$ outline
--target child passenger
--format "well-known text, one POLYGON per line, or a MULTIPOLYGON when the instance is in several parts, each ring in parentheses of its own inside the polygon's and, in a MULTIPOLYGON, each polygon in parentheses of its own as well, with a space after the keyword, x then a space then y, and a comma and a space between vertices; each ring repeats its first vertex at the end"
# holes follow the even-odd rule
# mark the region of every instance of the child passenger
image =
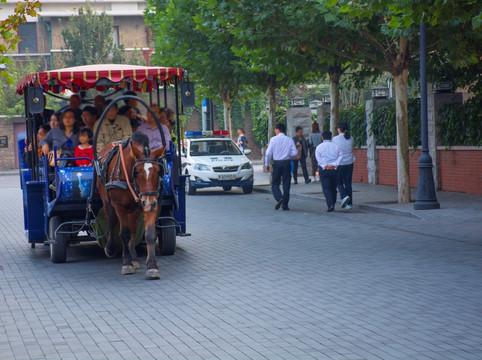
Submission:
POLYGON ((74 157, 86 157, 92 159, 92 161, 85 159, 79 159, 75 160, 77 166, 81 167, 86 166, 91 166, 94 157, 93 150, 93 143, 92 141, 93 135, 92 131, 88 128, 84 128, 80 130, 79 137, 79 145, 75 149, 74 153, 74 157))

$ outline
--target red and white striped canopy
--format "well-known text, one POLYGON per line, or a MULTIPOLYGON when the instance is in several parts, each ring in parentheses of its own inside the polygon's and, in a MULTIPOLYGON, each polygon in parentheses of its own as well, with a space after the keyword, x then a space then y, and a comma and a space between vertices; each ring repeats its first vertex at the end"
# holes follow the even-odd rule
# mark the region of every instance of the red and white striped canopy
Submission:
POLYGON ((127 88, 129 83, 129 89, 138 92, 150 92, 165 81, 171 83, 177 78, 182 81, 183 73, 183 68, 150 67, 115 64, 99 64, 95 65, 81 66, 28 74, 23 77, 17 85, 17 94, 23 94, 25 88, 32 86, 41 86, 44 91, 50 91, 56 93, 61 93, 67 89, 75 93, 90 89, 95 89, 99 91, 103 91, 112 88, 116 89, 127 88))

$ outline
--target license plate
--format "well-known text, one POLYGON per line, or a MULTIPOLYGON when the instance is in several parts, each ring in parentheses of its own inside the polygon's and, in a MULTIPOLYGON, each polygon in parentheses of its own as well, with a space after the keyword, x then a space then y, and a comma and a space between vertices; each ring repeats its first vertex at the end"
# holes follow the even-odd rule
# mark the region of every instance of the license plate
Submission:
POLYGON ((222 174, 218 175, 218 180, 234 180, 235 178, 235 174, 222 174))

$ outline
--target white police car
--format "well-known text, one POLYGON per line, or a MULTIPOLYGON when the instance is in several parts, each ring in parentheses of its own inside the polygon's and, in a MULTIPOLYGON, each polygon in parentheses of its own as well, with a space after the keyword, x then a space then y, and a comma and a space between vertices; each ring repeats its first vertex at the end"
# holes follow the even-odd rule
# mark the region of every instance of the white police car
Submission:
POLYGON ((191 176, 186 179, 186 192, 190 195, 194 195, 199 188, 214 187, 221 187, 226 191, 230 191, 232 187, 241 187, 245 194, 251 193, 253 189, 253 169, 250 160, 244 155, 252 152, 248 149, 243 153, 232 139, 221 137, 230 133, 227 131, 191 131, 185 133, 185 138, 183 146, 182 162, 183 170, 183 174, 191 176))

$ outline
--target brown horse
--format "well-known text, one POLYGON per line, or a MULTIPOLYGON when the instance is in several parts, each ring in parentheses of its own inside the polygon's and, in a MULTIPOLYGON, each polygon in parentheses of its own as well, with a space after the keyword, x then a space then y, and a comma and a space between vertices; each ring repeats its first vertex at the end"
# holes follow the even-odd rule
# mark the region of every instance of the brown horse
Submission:
POLYGON ((155 243, 157 238, 156 227, 156 222, 159 206, 159 197, 162 192, 161 181, 165 168, 159 163, 164 151, 164 146, 151 152, 148 143, 148 138, 143 134, 135 132, 124 148, 119 144, 108 144, 99 155, 99 161, 103 164, 115 146, 118 146, 118 151, 109 162, 105 178, 99 174, 97 184, 103 204, 106 216, 109 223, 109 236, 104 250, 107 257, 115 256, 114 228, 117 221, 120 221, 120 235, 123 245, 123 257, 122 275, 133 274, 140 268, 135 247, 135 237, 138 219, 142 211, 145 222, 145 239, 147 244, 146 279, 156 279, 160 278, 155 252, 155 243), (109 222, 109 212, 113 214, 109 222), (109 211, 109 206, 113 207, 109 211))

